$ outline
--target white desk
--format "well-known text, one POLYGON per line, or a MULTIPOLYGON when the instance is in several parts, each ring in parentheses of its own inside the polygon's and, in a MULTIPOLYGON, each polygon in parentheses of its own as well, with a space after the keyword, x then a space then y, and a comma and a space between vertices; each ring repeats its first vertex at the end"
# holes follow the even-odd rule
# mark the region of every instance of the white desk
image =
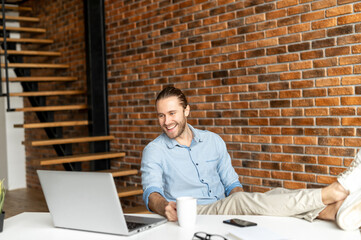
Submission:
MULTIPOLYGON (((228 233, 236 228, 242 231, 242 229, 229 225, 223 224, 222 221, 237 216, 211 215, 204 215, 198 216, 196 226, 192 229, 186 229, 180 228, 175 222, 169 222, 160 226, 145 231, 129 237, 73 230, 54 228, 51 218, 50 213, 23 213, 16 216, 6 219, 4 225, 4 229, 0 236, 0 240, 65 240, 94 240, 92 239, 117 240, 125 239, 132 240, 160 240, 164 239, 173 240, 191 240, 194 232, 201 231, 216 234, 221 234, 231 240, 235 239, 228 233)), ((307 239, 348 240, 360 240, 361 236, 359 231, 348 232, 341 230, 332 222, 322 221, 318 220, 312 223, 300 219, 284 217, 252 216, 238 216, 240 218, 256 222, 261 228, 265 228, 284 237, 284 239, 298 239, 303 240, 307 239)))

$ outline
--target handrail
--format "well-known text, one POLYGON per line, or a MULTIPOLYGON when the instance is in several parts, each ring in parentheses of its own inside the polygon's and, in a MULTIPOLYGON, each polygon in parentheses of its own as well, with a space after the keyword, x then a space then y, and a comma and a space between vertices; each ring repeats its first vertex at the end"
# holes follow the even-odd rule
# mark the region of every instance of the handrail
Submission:
MULTIPOLYGON (((2 23, 3 27, 3 35, 4 55, 5 71, 6 89, 6 94, 2 93, 3 96, 6 96, 7 100, 7 111, 12 111, 10 107, 10 96, 9 91, 10 93, 9 86, 9 78, 8 67, 8 63, 7 58, 8 60, 7 45, 7 33, 6 29, 5 10, 5 0, 2 0, 2 15, 3 19, 2 23)), ((1 78, 1 85, 2 83, 2 76, 1 78)), ((2 74, 2 70, 0 74, 1 76, 2 74)))

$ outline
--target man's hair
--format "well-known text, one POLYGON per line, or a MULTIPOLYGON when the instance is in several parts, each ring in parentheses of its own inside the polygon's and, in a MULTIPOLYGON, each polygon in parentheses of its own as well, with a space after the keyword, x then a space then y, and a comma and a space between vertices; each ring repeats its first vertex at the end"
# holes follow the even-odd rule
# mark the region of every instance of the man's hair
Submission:
POLYGON ((155 102, 156 105, 159 100, 174 96, 178 98, 180 102, 184 109, 188 106, 188 103, 186 97, 183 92, 179 89, 171 86, 167 86, 169 87, 164 88, 158 95, 155 102))

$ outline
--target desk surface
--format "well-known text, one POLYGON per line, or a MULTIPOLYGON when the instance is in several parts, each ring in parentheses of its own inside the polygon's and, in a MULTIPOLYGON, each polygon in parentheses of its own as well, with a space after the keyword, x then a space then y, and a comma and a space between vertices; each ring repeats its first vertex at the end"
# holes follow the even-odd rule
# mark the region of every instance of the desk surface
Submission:
POLYGON ((221 234, 231 240, 237 240, 229 233, 236 229, 240 234, 244 229, 221 223, 223 220, 236 217, 252 221, 258 223, 258 228, 263 230, 266 229, 277 235, 282 236, 282 239, 326 239, 330 240, 335 239, 360 240, 361 236, 359 231, 348 232, 341 230, 332 222, 317 220, 312 223, 299 219, 287 217, 251 216, 200 215, 197 218, 197 223, 195 227, 190 229, 186 229, 179 227, 177 223, 171 222, 164 224, 129 237, 125 237, 113 235, 73 230, 63 229, 53 227, 51 216, 49 213, 23 213, 16 216, 6 219, 4 225, 4 229, 0 236, 0 240, 21 240, 25 239, 32 240, 50 240, 64 239, 71 240, 89 240, 96 239, 113 240, 117 239, 140 240, 144 239, 151 240, 155 239, 190 240, 195 232, 200 231, 216 234, 221 234))

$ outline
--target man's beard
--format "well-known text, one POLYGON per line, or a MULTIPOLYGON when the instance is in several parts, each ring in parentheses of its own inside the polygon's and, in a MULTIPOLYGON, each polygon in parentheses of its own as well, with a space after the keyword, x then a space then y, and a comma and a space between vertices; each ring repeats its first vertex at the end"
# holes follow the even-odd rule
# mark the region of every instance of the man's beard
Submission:
POLYGON ((171 139, 175 139, 179 137, 181 135, 182 135, 185 130, 186 126, 186 121, 184 118, 181 122, 177 123, 177 126, 175 126, 179 128, 178 131, 174 137, 168 135, 167 131, 168 130, 164 129, 166 127, 163 127, 163 132, 165 132, 167 136, 171 139))

